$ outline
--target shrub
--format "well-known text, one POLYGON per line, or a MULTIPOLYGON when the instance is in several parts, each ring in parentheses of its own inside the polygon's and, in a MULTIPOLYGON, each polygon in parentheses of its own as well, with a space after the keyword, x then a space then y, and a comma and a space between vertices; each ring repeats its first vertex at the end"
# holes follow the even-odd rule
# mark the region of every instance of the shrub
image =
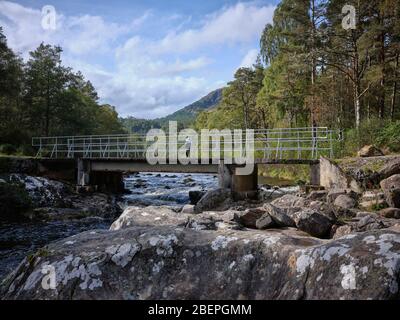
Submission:
POLYGON ((0 182, 0 212, 1 214, 0 219, 17 220, 22 218, 21 214, 30 209, 32 205, 30 198, 28 194, 23 186, 18 184, 12 184, 0 182))
POLYGON ((384 126, 378 133, 376 139, 376 143, 380 146, 384 146, 388 147, 391 151, 395 152, 399 152, 400 150, 400 121, 395 121, 397 122, 392 122, 384 126))
POLYGON ((10 144, 2 144, 4 145, 0 145, 0 153, 6 154, 8 155, 16 153, 17 150, 15 146, 10 144))

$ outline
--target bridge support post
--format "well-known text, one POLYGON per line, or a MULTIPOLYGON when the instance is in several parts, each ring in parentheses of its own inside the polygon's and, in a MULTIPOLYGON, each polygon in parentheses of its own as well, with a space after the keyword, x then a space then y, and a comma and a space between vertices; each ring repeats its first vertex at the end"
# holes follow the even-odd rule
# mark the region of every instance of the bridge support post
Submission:
POLYGON ((89 185, 90 177, 90 161, 86 161, 80 158, 78 158, 77 163, 77 185, 81 187, 83 187, 89 185))
POLYGON ((311 164, 310 167, 310 184, 313 185, 320 185, 320 164, 318 163, 316 164, 311 164))
POLYGON ((256 199, 258 195, 258 169, 256 164, 254 164, 254 168, 252 173, 248 175, 237 175, 235 172, 238 165, 231 164, 227 165, 222 160, 219 165, 218 171, 219 187, 222 188, 227 188, 231 189, 232 195, 235 200, 252 199, 256 199))

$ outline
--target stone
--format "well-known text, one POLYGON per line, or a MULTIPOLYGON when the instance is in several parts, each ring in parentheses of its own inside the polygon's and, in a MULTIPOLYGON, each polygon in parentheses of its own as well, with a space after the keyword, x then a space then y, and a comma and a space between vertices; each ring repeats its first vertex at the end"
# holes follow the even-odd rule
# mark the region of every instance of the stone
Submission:
POLYGON ((337 239, 352 233, 354 232, 352 226, 350 225, 342 225, 344 226, 339 226, 336 230, 333 236, 333 239, 337 239))
POLYGON ((205 195, 200 199, 196 205, 195 204, 194 211, 195 213, 199 213, 205 211, 212 210, 216 208, 225 201, 230 199, 231 197, 231 189, 218 188, 216 189, 207 191, 205 195))
POLYGON ((382 151, 380 149, 373 145, 366 145, 360 149, 357 153, 357 156, 360 157, 369 157, 378 156, 382 156, 384 155, 382 151))
POLYGON ((400 261, 400 233, 393 230, 376 230, 344 236, 335 240, 322 240, 305 235, 300 231, 290 229, 279 232, 275 230, 216 230, 206 231, 170 226, 137 226, 114 231, 98 230, 94 233, 89 231, 50 244, 24 260, 1 284, 0 295, 5 300, 18 299, 41 300, 72 300, 91 299, 108 300, 131 299, 148 300, 193 299, 230 300, 247 299, 312 300, 327 299, 340 300, 397 299, 399 295, 400 261), (49 290, 41 284, 46 282, 48 268, 54 268, 56 275, 55 290, 49 290), (75 245, 67 245, 71 241, 75 245))
POLYGON ((326 190, 314 190, 316 191, 311 191, 307 197, 308 200, 318 200, 325 201, 328 191, 326 190))
POLYGON ((308 208, 303 210, 296 213, 295 222, 297 228, 315 237, 322 238, 326 237, 329 235, 331 228, 333 224, 331 220, 326 216, 314 210, 308 208))
POLYGON ((400 208, 400 174, 395 174, 385 179, 380 182, 380 185, 385 195, 386 201, 390 207, 399 208, 400 208))
POLYGON ((188 204, 184 206, 181 211, 182 213, 193 214, 194 212, 194 205, 188 204))
POLYGON ((256 228, 259 229, 264 229, 271 228, 275 226, 275 224, 273 220, 269 214, 268 213, 264 213, 256 222, 256 228))
POLYGON ((357 204, 355 200, 349 196, 344 194, 341 194, 337 196, 334 202, 334 206, 344 209, 348 209, 355 208, 357 204))
MULTIPOLYGON (((284 208, 281 208, 276 206, 271 203, 272 204, 265 204, 264 207, 266 211, 270 216, 276 225, 280 227, 295 227, 296 225, 294 220, 286 213, 284 208)), ((301 210, 302 209, 296 207, 297 211, 301 210)))
POLYGON ((386 164, 379 170, 379 174, 382 179, 385 179, 391 176, 396 174, 400 174, 400 157, 399 157, 390 161, 386 164))
POLYGON ((357 200, 358 196, 354 191, 350 189, 346 189, 334 188, 329 191, 327 195, 327 202, 331 204, 334 204, 335 201, 338 196, 342 195, 346 195, 354 199, 355 200, 357 200))
POLYGON ((235 213, 234 219, 238 222, 246 227, 251 228, 256 228, 256 221, 262 217, 266 212, 267 211, 263 208, 250 208, 240 212, 235 213))
POLYGON ((379 211, 379 215, 383 217, 388 218, 400 219, 400 209, 398 208, 394 208, 391 207, 382 209, 379 211))
POLYGON ((197 204, 200 199, 204 196, 206 192, 205 191, 195 190, 191 190, 193 191, 189 191, 189 194, 190 204, 195 205, 197 204))

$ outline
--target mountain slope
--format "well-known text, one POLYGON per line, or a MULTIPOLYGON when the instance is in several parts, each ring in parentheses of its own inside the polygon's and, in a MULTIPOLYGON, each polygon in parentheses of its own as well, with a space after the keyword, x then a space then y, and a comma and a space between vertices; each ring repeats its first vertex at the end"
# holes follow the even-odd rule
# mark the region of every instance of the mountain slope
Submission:
POLYGON ((211 92, 197 101, 165 117, 150 120, 144 119, 138 119, 133 117, 129 117, 121 119, 124 126, 128 132, 137 132, 144 133, 153 128, 167 128, 169 121, 178 121, 178 128, 184 128, 188 127, 193 123, 196 118, 197 114, 202 111, 213 108, 221 101, 223 88, 220 88, 211 92))

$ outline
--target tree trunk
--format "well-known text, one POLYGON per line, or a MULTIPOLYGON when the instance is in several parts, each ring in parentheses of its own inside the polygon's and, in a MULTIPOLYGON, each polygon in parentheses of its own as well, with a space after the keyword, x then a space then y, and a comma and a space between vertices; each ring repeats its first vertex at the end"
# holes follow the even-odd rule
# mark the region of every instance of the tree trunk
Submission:
POLYGON ((397 91, 397 71, 399 63, 399 53, 397 53, 396 57, 396 61, 394 73, 394 77, 393 90, 391 102, 391 108, 390 113, 392 122, 394 119, 395 114, 395 110, 397 91))

